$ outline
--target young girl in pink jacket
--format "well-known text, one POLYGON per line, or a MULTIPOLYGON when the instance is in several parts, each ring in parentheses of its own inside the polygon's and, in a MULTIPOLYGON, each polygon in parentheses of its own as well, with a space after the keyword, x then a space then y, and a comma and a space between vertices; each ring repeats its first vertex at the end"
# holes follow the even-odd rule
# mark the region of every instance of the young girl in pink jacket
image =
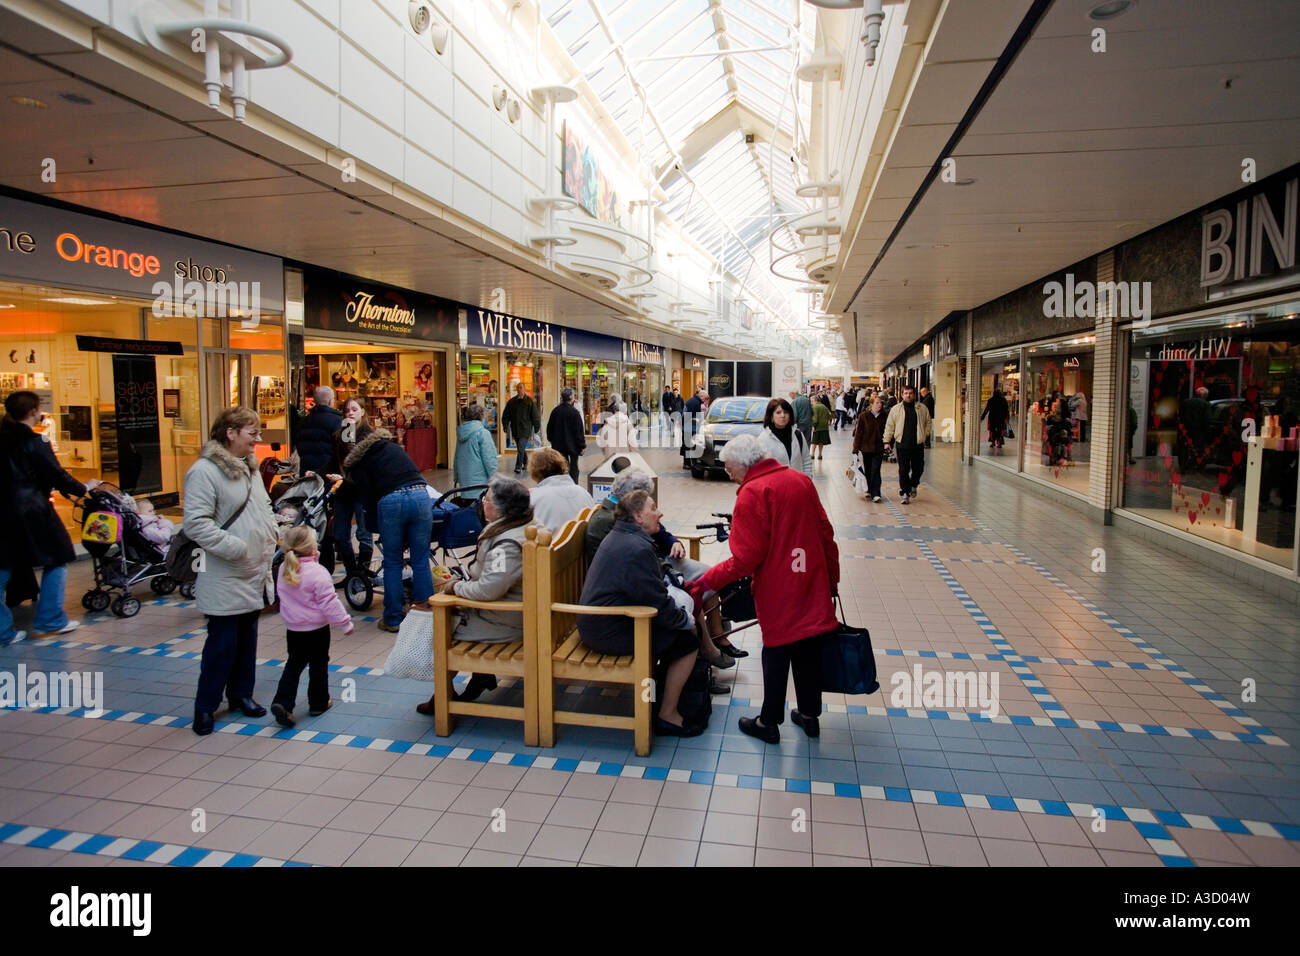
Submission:
POLYGON ((318 716, 333 706, 328 689, 328 668, 331 624, 341 626, 345 635, 354 630, 353 622, 337 596, 330 573, 320 566, 316 534, 310 527, 300 526, 288 530, 283 537, 284 562, 279 571, 278 593, 281 616, 286 626, 288 657, 271 709, 278 723, 288 728, 296 725, 293 712, 300 677, 304 669, 309 668, 308 704, 310 716, 318 716))

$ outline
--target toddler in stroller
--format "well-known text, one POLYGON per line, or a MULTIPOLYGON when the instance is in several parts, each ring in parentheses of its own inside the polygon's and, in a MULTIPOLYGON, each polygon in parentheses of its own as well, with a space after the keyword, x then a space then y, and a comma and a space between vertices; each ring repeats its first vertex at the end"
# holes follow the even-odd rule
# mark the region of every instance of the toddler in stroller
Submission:
MULTIPOLYGON (((118 617, 132 617, 140 611, 140 601, 131 595, 131 586, 147 578, 155 595, 166 595, 177 589, 177 582, 165 573, 165 560, 174 527, 170 521, 154 513, 153 504, 146 499, 137 502, 115 485, 100 482, 80 503, 83 545, 92 558, 95 586, 83 595, 82 606, 97 613, 109 608, 118 617)), ((192 591, 186 594, 187 585, 182 587, 182 594, 192 598, 192 591)))

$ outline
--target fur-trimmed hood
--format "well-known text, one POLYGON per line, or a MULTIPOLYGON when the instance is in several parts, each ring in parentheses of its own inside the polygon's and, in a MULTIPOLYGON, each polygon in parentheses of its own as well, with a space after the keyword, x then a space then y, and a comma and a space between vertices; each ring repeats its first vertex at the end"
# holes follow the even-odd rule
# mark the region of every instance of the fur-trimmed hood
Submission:
POLYGON ((377 428, 372 430, 348 452, 342 463, 343 468, 345 472, 351 468, 358 462, 377 444, 392 437, 390 432, 382 428, 377 428))
POLYGON ((252 454, 242 459, 235 457, 221 442, 214 440, 209 440, 204 445, 200 456, 210 461, 215 465, 230 479, 242 479, 256 473, 258 467, 256 457, 252 454))

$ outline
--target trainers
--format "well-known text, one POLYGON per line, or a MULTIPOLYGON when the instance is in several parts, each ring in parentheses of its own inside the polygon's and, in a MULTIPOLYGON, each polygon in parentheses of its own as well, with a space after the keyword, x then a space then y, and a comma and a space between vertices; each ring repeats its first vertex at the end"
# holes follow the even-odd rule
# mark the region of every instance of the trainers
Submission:
POLYGON ((21 642, 25 640, 27 636, 27 632, 24 630, 17 630, 12 638, 4 645, 0 645, 1 646, 7 646, 21 642))
POLYGON ((872 501, 876 503, 880 503, 882 499, 880 495, 876 495, 872 497, 872 501))
POLYGON ((296 721, 291 711, 283 705, 274 701, 271 707, 271 711, 277 723, 286 728, 291 728, 295 726, 296 721))
POLYGON ((901 495, 901 504, 905 505, 910 503, 910 498, 908 494, 901 495))
POLYGON ((62 628, 56 631, 44 632, 39 636, 51 636, 67 634, 77 629, 80 625, 80 621, 71 620, 62 628))
POLYGON ((382 621, 380 621, 377 626, 382 631, 393 633, 398 633, 400 629, 400 626, 394 625, 390 625, 382 621))

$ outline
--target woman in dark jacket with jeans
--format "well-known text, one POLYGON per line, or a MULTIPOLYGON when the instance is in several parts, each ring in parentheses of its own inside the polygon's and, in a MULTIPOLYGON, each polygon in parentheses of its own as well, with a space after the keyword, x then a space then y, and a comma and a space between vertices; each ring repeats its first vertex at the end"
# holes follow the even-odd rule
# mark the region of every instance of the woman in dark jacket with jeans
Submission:
POLYGON ((6 413, 0 423, 0 497, 4 510, 0 523, 0 646, 24 639, 27 632, 14 630, 12 615, 3 596, 13 577, 24 596, 35 593, 34 567, 43 568, 33 627, 37 633, 66 633, 79 625, 69 621, 63 607, 68 564, 76 558, 71 540, 49 499, 54 489, 68 497, 80 497, 100 482, 92 480, 84 486, 61 467, 48 441, 32 430, 40 422, 39 397, 32 391, 16 391, 5 398, 6 413))
MULTIPOLYGON (((617 504, 615 524, 599 546, 586 577, 580 599, 580 604, 598 606, 649 606, 659 610, 652 622, 651 642, 653 657, 670 661, 654 728, 656 734, 689 737, 703 733, 703 725, 687 724, 677 708, 682 690, 693 668, 700 647, 690 613, 675 602, 669 594, 660 571, 659 558, 651 535, 658 531, 661 516, 651 495, 639 489, 621 498, 617 504)), ((580 615, 576 619, 583 644, 602 653, 623 656, 634 653, 633 621, 624 617, 580 615)))
POLYGON ((365 507, 368 527, 378 527, 383 554, 384 609, 379 629, 396 634, 403 619, 403 553, 409 548, 411 556, 413 597, 416 603, 426 602, 434 592, 429 556, 433 516, 433 505, 429 487, 416 465, 385 429, 374 429, 361 438, 344 457, 342 467, 349 489, 365 507))

